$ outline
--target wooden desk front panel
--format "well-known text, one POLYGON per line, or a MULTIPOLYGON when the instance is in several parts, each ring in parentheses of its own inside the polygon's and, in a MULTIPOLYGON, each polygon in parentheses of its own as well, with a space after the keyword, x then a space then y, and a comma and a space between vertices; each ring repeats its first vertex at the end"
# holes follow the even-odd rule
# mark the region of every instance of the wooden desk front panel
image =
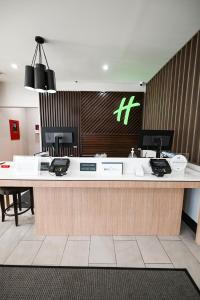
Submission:
POLYGON ((181 218, 183 199, 183 189, 157 189, 140 189, 106 188, 56 188, 58 187, 51 188, 35 187, 34 192, 36 212, 36 228, 38 234, 61 235, 138 235, 177 235, 180 231, 181 218))
POLYGON ((112 188, 119 189, 131 189, 135 188, 144 189, 172 189, 195 188, 200 188, 200 182, 192 181, 146 181, 140 180, 142 181, 127 180, 129 181, 123 180, 118 180, 114 181, 108 180, 54 180, 27 180, 11 179, 13 180, 0 179, 0 187, 8 186, 13 187, 31 187, 58 188, 103 188, 108 189, 112 188))

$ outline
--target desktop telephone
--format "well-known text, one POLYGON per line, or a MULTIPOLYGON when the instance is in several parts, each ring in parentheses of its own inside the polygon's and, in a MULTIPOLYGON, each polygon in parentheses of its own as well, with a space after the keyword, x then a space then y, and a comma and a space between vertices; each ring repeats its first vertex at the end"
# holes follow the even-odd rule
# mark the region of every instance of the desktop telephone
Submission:
POLYGON ((152 169, 154 175, 158 176, 159 177, 163 177, 165 173, 166 174, 170 174, 172 171, 170 166, 167 160, 165 159, 150 159, 150 165, 152 169))
POLYGON ((65 175, 68 169, 70 164, 70 160, 66 158, 55 158, 51 163, 50 167, 49 168, 49 172, 51 173, 55 173, 57 177, 58 176, 62 176, 65 175))

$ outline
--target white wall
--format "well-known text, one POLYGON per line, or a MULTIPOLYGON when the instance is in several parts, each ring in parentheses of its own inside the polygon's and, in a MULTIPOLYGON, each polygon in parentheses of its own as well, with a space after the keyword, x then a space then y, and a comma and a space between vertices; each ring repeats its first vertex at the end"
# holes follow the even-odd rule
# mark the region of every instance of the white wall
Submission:
POLYGON ((40 151, 40 135, 35 133, 35 124, 40 124, 39 119, 39 98, 38 93, 26 90, 21 83, 17 82, 0 82, 0 160, 12 160, 13 154, 27 155, 31 155, 35 153, 40 151), (20 140, 11 140, 10 138, 9 119, 20 120, 20 140))
POLYGON ((39 124, 39 108, 18 108, 10 107, 8 108, 0 108, 0 160, 12 160, 13 154, 24 155, 31 155, 35 153, 40 151, 40 138, 39 134, 36 134, 34 128, 35 124, 39 124), (20 140, 11 140, 10 136, 9 119, 19 120, 20 132, 20 140))
POLYGON ((77 83, 73 81, 71 82, 64 82, 61 81, 57 82, 57 90, 66 91, 108 91, 133 92, 131 91, 138 92, 145 92, 146 90, 146 85, 140 86, 139 83, 130 82, 126 83, 114 82, 108 81, 110 82, 95 82, 81 81, 77 83))
POLYGON ((37 92, 31 91, 26 90, 22 84, 18 82, 0 82, 0 107, 39 107, 39 97, 37 92))
POLYGON ((14 154, 28 154, 28 145, 26 139, 26 116, 25 109, 23 108, 0 108, 0 160, 12 160, 13 153, 14 154), (11 140, 10 136, 9 119, 18 120, 19 120, 20 132, 20 140, 11 140))
POLYGON ((26 118, 26 138, 28 146, 28 148, 27 150, 29 155, 33 155, 35 153, 40 152, 40 134, 36 133, 35 132, 35 125, 38 123, 41 131, 40 123, 39 108, 25 108, 26 118))

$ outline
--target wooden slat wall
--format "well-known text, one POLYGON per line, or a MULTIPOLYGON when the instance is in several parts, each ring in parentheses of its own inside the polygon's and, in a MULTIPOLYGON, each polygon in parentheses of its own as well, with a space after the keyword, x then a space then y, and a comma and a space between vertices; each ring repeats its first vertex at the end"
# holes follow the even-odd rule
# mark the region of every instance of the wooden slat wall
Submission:
POLYGON ((111 135, 106 134, 102 135, 86 135, 81 137, 81 154, 84 155, 93 155, 97 153, 106 153, 110 157, 127 157, 130 151, 131 147, 132 147, 138 143, 138 135, 111 135))
POLYGON ((93 155, 97 153, 106 153, 110 156, 115 157, 123 156, 128 156, 131 147, 137 146, 138 142, 138 135, 139 131, 142 127, 142 116, 143 98, 144 94, 139 92, 108 92, 104 93, 98 92, 81 92, 81 137, 80 135, 81 143, 81 155, 93 155), (122 114, 122 121, 118 123, 116 117, 113 113, 118 107, 123 97, 126 97, 127 102, 132 95, 134 95, 141 105, 139 108, 131 110, 127 127, 123 123, 124 114, 122 114))
MULTIPOLYGON (((80 92, 64 92, 60 91, 55 94, 40 94, 40 108, 41 126, 44 127, 54 127, 52 126, 59 127, 76 127, 78 131, 78 141, 77 148, 73 148, 65 147, 62 148, 60 154, 62 156, 66 155, 71 156, 69 155, 76 156, 80 156, 80 92)), ((49 148, 51 156, 54 153, 49 148)), ((45 147, 43 150, 46 151, 45 147)))
POLYGON ((138 135, 139 131, 142 127, 142 118, 143 100, 144 94, 135 92, 108 92, 104 93, 98 92, 64 92, 58 92, 55 94, 40 94, 40 103, 41 125, 42 127, 49 126, 57 126, 78 127, 78 149, 68 148, 63 148, 60 154, 77 156, 84 155, 93 155, 97 153, 106 153, 110 156, 128 156, 131 147, 137 146, 138 140, 138 135), (122 115, 122 121, 118 124, 116 117, 113 113, 118 107, 123 96, 127 98, 127 102, 132 95, 135 95, 137 101, 141 103, 141 107, 131 110, 128 124, 126 127, 123 123, 124 112, 122 115))
POLYGON ((171 129, 175 130, 173 146, 173 151, 180 153, 184 153, 188 154, 189 160, 194 163, 200 164, 200 32, 198 32, 154 77, 148 82, 146 92, 144 104, 143 123, 143 129, 171 129))
POLYGON ((140 92, 108 92, 104 93, 98 92, 81 92, 81 136, 87 135, 98 134, 104 135, 105 134, 111 135, 115 134, 118 135, 122 134, 123 135, 136 134, 141 129, 142 125, 142 110, 143 100, 144 94, 140 92), (137 100, 142 105, 138 108, 132 109, 129 116, 129 121, 127 126, 123 125, 123 121, 124 113, 122 113, 122 121, 117 123, 116 116, 112 113, 118 108, 122 98, 126 97, 126 104, 128 103, 129 99, 133 94, 137 100))

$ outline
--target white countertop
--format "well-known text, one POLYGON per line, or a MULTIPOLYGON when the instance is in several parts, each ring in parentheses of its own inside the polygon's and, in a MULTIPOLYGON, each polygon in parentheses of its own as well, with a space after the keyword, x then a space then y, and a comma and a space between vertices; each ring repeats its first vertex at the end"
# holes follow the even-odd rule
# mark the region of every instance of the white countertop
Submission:
POLYGON ((31 172, 31 170, 23 172, 16 170, 13 162, 7 162, 10 166, 10 168, 0 168, 0 180, 37 180, 76 181, 132 181, 156 181, 179 182, 200 182, 200 167, 189 163, 184 172, 178 172, 172 171, 172 173, 164 175, 164 177, 157 177, 151 174, 151 170, 149 166, 149 159, 145 158, 82 158, 84 157, 78 158, 72 157, 70 159, 71 163, 67 174, 61 177, 51 174, 47 171, 43 171, 31 172), (124 168, 123 175, 109 175, 101 174, 99 166, 103 162, 109 162, 123 162, 124 168), (80 162, 97 162, 97 172, 80 171, 80 162), (135 169, 138 163, 143 165, 144 172, 144 176, 135 176, 135 169))

